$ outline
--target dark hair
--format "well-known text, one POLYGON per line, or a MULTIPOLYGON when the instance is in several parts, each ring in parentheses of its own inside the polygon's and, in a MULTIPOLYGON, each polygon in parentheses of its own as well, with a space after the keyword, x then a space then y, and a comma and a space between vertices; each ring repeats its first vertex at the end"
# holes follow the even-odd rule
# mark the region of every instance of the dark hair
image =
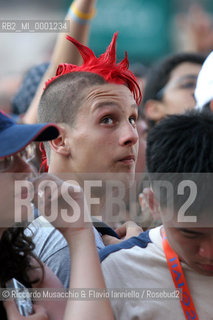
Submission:
MULTIPOLYGON (((159 100, 158 95, 161 89, 163 89, 168 82, 170 78, 171 72, 180 64, 187 62, 202 65, 206 57, 197 53, 178 53, 169 56, 158 62, 152 67, 150 69, 147 75, 147 79, 143 95, 142 105, 144 107, 147 101, 152 99, 159 100)), ((149 125, 152 126, 156 123, 151 119, 149 125)))
POLYGON ((43 93, 40 102, 39 106, 38 113, 39 122, 46 122, 67 123, 73 125, 75 120, 76 114, 79 108, 84 97, 84 89, 94 85, 105 84, 106 82, 102 77, 96 74, 87 72, 74 72, 72 73, 68 73, 57 78, 49 84, 43 93))
MULTIPOLYGON (((152 183, 155 181, 165 180, 171 182, 175 191, 179 183, 183 180, 191 179, 195 182, 199 191, 198 196, 193 206, 190 207, 190 210, 197 213, 201 210, 208 209, 212 212, 212 191, 212 174, 206 173, 213 173, 213 113, 197 111, 192 110, 180 115, 171 115, 160 121, 149 133, 147 141, 146 160, 149 177, 152 183), (203 199, 207 199, 206 203, 203 199)), ((181 203, 187 200, 187 194, 184 199, 179 197, 174 196, 175 206, 180 207, 181 203)), ((165 198, 163 195, 160 203, 162 207, 165 206, 165 198)))
MULTIPOLYGON (((4 231, 0 240, 0 275, 1 287, 5 287, 6 282, 12 278, 15 278, 28 288, 31 288, 33 283, 40 281, 42 279, 34 279, 33 281, 29 279, 28 272, 36 267, 32 266, 32 257, 38 262, 38 268, 39 266, 44 273, 43 267, 41 263, 33 253, 35 246, 33 242, 31 237, 25 235, 23 227, 12 227, 4 231)), ((0 316, 1 320, 7 319, 5 310, 3 306, 2 302, 0 302, 0 316)))

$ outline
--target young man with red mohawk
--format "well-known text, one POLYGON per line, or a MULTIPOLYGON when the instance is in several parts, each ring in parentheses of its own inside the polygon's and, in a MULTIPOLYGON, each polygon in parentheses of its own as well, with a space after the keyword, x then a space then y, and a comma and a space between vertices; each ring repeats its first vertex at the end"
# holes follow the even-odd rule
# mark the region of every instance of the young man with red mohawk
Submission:
MULTIPOLYGON (((104 54, 97 58, 91 50, 70 37, 68 38, 78 49, 83 59, 83 64, 79 66, 68 64, 59 65, 55 76, 48 81, 40 101, 38 113, 39 122, 54 122, 60 126, 60 135, 50 144, 45 144, 49 172, 66 180, 71 178, 84 188, 84 180, 101 180, 101 184, 93 188, 91 197, 99 198, 92 207, 92 216, 103 216, 103 212, 107 212, 107 222, 112 222, 111 217, 112 212, 106 208, 105 175, 108 174, 107 179, 115 180, 118 173, 119 179, 128 185, 134 180, 135 168, 138 150, 138 135, 136 127, 137 113, 137 107, 141 100, 141 91, 136 79, 132 72, 128 68, 129 64, 127 54, 121 63, 116 63, 116 46, 117 34, 115 34, 111 43, 104 54)), ((63 263, 62 269, 67 270, 67 266, 63 263)), ((140 233, 142 229, 138 228, 136 234, 140 233)), ((121 220, 126 220, 124 215, 121 220)))
POLYGON ((76 45, 84 61, 82 66, 69 65, 67 64, 59 65, 55 77, 47 81, 46 87, 41 99, 39 107, 39 122, 53 122, 62 124, 62 133, 58 139, 51 144, 51 152, 47 145, 46 151, 50 172, 118 172, 129 171, 134 173, 138 139, 135 122, 137 118, 137 105, 141 100, 141 91, 135 77, 128 68, 128 59, 126 55, 123 61, 117 64, 115 54, 115 47, 117 34, 115 34, 110 45, 104 54, 102 54, 98 59, 90 49, 82 45, 72 38, 68 37, 71 42, 76 45), (128 160, 121 160, 127 157, 132 158, 128 160))

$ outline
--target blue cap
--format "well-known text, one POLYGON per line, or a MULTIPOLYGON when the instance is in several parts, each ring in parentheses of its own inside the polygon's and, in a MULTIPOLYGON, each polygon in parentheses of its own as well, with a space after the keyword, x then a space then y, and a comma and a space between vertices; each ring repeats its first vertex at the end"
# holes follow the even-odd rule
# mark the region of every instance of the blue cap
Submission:
POLYGON ((56 125, 51 123, 33 124, 19 124, 15 123, 12 119, 2 112, 0 112, 0 158, 12 155, 24 149, 27 145, 33 141, 46 141, 55 139, 59 134, 59 129, 56 125))

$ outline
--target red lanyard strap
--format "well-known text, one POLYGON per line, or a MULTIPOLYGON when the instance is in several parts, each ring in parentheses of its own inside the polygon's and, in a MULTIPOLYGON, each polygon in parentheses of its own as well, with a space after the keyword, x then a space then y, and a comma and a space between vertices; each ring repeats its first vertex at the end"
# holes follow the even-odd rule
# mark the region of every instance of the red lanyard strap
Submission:
POLYGON ((175 285, 176 289, 180 290, 181 295, 179 295, 181 305, 185 315, 186 320, 197 320, 199 319, 191 296, 190 291, 187 284, 182 268, 179 258, 172 248, 170 246, 167 240, 166 235, 164 229, 163 232, 163 240, 162 238, 163 249, 166 257, 167 263, 175 285))

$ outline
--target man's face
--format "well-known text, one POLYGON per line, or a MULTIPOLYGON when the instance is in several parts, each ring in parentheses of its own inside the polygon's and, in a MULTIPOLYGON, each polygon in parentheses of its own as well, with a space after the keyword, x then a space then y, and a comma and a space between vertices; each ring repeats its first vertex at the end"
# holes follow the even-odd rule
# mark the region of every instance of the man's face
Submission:
POLYGON ((77 115, 75 127, 69 130, 69 138, 71 153, 71 157, 70 168, 71 172, 81 172, 86 173, 90 172, 116 173, 124 173, 134 178, 135 164, 137 159, 138 145, 138 135, 136 127, 137 113, 137 106, 129 89, 122 85, 108 84, 94 86, 88 89, 81 107, 77 115))
POLYGON ((164 226, 169 244, 177 254, 179 258, 192 268, 199 273, 209 276, 213 276, 213 227, 186 227, 186 225, 180 223, 173 226, 170 220, 169 226, 164 222, 164 226))
POLYGON ((194 91, 196 86, 196 82, 198 74, 201 68, 201 65, 194 63, 189 62, 185 62, 180 64, 171 72, 169 80, 165 86, 158 92, 159 97, 153 100, 148 100, 145 106, 145 112, 148 120, 152 120, 157 123, 167 115, 172 114, 181 114, 188 110, 193 109, 196 103, 194 97, 194 91))
POLYGON ((199 72, 201 68, 201 65, 195 63, 185 62, 180 64, 171 72, 170 79, 166 85, 163 89, 162 94, 162 102, 165 109, 165 115, 170 114, 175 114, 175 113, 179 114, 183 113, 187 110, 195 108, 195 100, 193 95, 195 90, 197 77, 199 72))

